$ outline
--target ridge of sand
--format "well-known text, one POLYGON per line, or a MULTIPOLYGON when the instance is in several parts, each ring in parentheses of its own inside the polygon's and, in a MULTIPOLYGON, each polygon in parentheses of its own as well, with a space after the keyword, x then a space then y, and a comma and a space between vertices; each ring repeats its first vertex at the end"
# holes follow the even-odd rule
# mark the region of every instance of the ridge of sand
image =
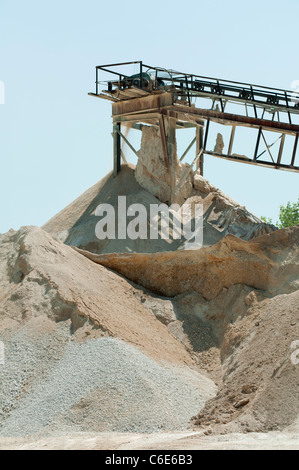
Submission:
POLYGON ((243 284, 272 293, 289 293, 299 288, 298 276, 299 268, 299 226, 277 231, 249 241, 244 241, 232 235, 227 236, 215 245, 197 250, 147 254, 136 253, 126 254, 117 253, 109 254, 95 254, 75 248, 75 250, 96 263, 100 264, 116 271, 136 283, 140 284, 158 294, 166 296, 173 296, 194 291, 203 295, 205 299, 210 300, 220 294, 221 290, 237 284, 243 284))

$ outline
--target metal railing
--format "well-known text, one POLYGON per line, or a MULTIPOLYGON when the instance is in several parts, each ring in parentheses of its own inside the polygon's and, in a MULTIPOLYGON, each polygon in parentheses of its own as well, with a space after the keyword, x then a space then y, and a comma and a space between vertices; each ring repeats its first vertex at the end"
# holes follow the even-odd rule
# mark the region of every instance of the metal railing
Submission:
POLYGON ((152 66, 145 64, 141 61, 133 61, 114 64, 96 66, 96 95, 99 95, 99 85, 104 83, 107 84, 107 90, 102 91, 113 94, 117 90, 124 90, 133 86, 136 88, 150 92, 160 90, 175 92, 181 99, 186 99, 187 103, 191 106, 193 97, 208 98, 220 102, 221 110, 224 113, 227 102, 233 102, 246 105, 246 112, 248 107, 253 107, 255 117, 263 118, 263 115, 258 117, 257 108, 262 108, 264 114, 267 111, 273 114, 281 112, 287 113, 290 124, 292 124, 291 114, 299 114, 299 98, 294 91, 290 91, 252 84, 242 82, 238 82, 192 74, 188 74, 159 67, 152 66), (132 65, 138 66, 139 72, 134 74, 125 74, 120 72, 117 68, 132 65), (99 71, 101 71, 112 74, 117 78, 111 80, 99 81, 99 71))

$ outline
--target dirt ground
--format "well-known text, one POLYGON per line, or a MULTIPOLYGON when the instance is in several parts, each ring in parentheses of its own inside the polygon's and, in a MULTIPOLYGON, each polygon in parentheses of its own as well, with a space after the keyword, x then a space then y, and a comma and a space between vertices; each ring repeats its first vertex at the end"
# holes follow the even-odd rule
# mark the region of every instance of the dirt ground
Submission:
POLYGON ((294 432, 283 433, 279 432, 267 433, 255 433, 245 434, 237 433, 222 435, 215 435, 207 436, 202 433, 194 432, 179 432, 175 433, 157 433, 148 435, 140 434, 117 433, 81 434, 76 434, 69 436, 61 436, 37 439, 18 439, 0 438, 0 450, 120 450, 183 450, 299 450, 299 444, 298 433, 294 432))

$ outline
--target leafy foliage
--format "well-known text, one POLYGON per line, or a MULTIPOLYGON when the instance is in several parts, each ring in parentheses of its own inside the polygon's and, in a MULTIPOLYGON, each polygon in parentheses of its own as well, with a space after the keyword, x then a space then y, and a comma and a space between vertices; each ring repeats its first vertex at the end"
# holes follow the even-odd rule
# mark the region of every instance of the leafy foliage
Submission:
POLYGON ((273 224, 273 222, 271 218, 267 218, 267 217, 262 216, 260 217, 262 221, 268 224, 273 224))
MULTIPOLYGON (((298 201, 294 203, 288 202, 285 206, 283 205, 280 206, 279 218, 279 222, 276 223, 276 226, 280 228, 285 228, 290 227, 295 225, 299 225, 299 199, 298 197, 298 201)), ((263 216, 262 215, 261 220, 266 223, 273 224, 272 219, 263 216)))
POLYGON ((292 226, 297 225, 299 224, 299 197, 297 203, 292 203, 288 202, 286 206, 281 205, 280 208, 279 219, 280 223, 278 224, 279 228, 284 228, 292 226))

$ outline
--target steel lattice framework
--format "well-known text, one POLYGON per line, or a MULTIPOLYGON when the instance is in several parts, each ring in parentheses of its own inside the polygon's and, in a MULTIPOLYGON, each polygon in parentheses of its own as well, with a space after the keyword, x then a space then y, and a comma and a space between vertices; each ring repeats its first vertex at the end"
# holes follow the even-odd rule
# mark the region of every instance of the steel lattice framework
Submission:
POLYGON ((204 154, 234 161, 285 170, 299 172, 299 163, 297 154, 299 131, 299 126, 295 121, 299 121, 299 97, 294 92, 250 84, 188 74, 147 65, 140 61, 96 66, 96 91, 88 95, 110 100, 112 104, 114 147, 114 175, 120 170, 121 158, 125 159, 121 149, 121 138, 138 155, 135 149, 121 131, 121 126, 129 126, 141 130, 144 125, 156 126, 160 127, 165 163, 171 176, 176 129, 194 127, 196 131, 194 138, 180 159, 183 160, 193 145, 196 144, 195 157, 190 168, 196 164, 203 175, 204 154), (237 126, 256 129, 256 141, 254 154, 249 157, 232 153, 237 126), (207 145, 211 121, 231 128, 227 154, 207 149, 207 145), (285 147, 285 139, 289 134, 293 139, 292 151, 283 159, 283 154, 285 147), (132 74, 124 73, 123 69, 131 66, 138 67, 138 73, 132 74), (274 133, 274 142, 268 144, 265 135, 265 130, 274 133), (279 148, 276 157, 271 150, 274 144, 279 143, 279 148), (109 74, 109 78, 100 82, 100 74, 109 74), (232 103, 237 112, 227 112, 232 103), (199 107, 195 105, 199 99, 206 105, 199 107), (261 151, 262 141, 265 149, 261 151), (262 158, 266 154, 268 159, 262 158), (104 89, 100 90, 101 84, 104 89))

